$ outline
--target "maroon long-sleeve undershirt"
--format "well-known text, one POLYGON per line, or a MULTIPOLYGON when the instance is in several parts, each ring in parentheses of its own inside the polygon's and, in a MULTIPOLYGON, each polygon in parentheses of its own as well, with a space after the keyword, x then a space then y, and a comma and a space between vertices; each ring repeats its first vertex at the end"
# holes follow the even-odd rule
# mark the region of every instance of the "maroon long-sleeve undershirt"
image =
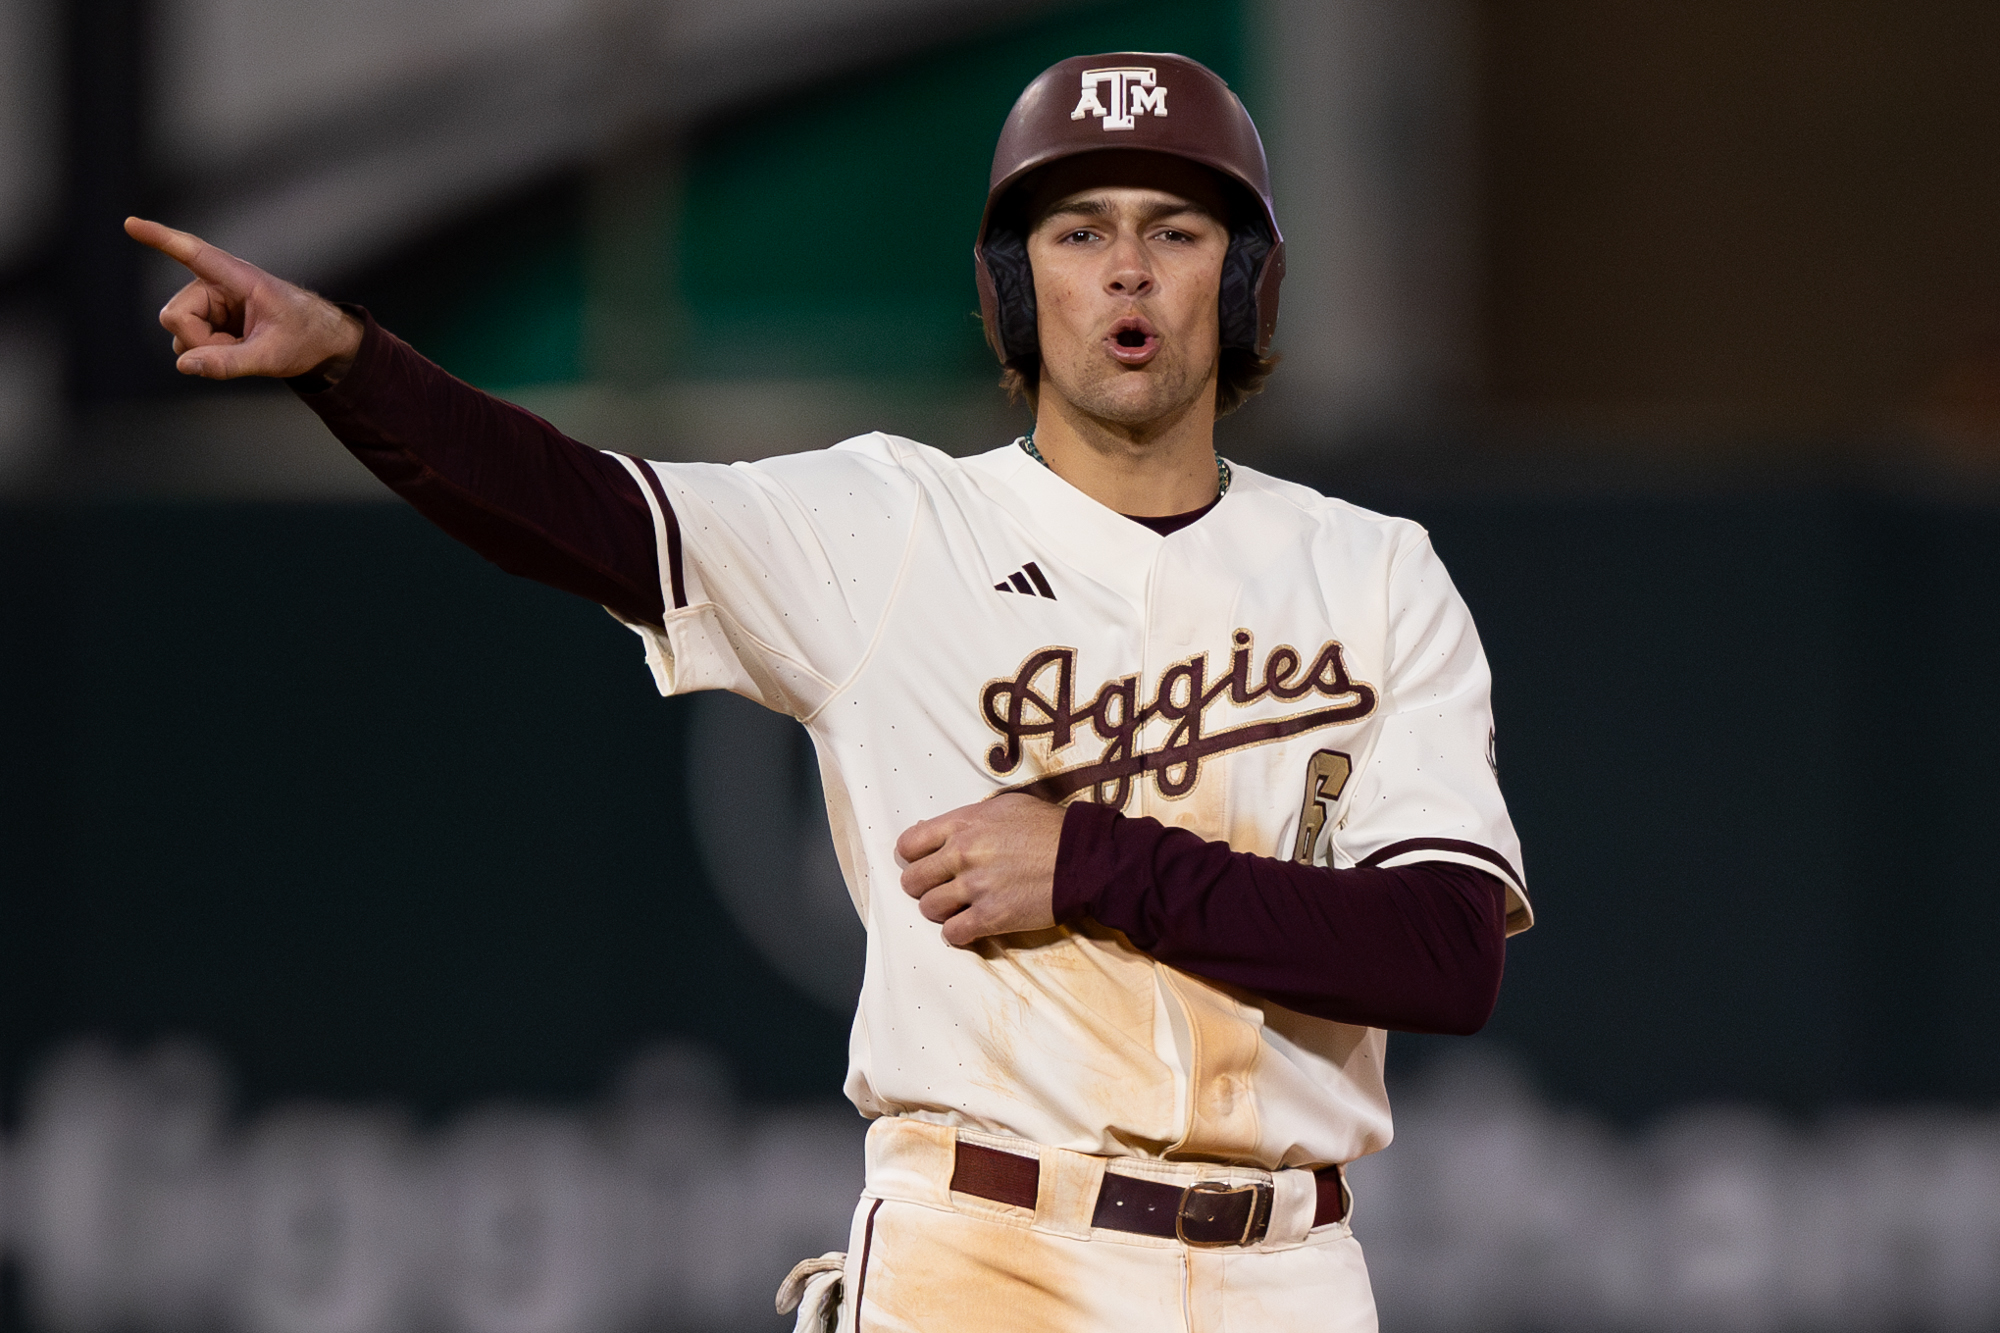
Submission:
POLYGON ((375 475, 432 522, 504 570, 595 601, 630 620, 660 624, 664 613, 652 519, 637 484, 615 458, 567 437, 545 420, 459 381, 375 323, 365 310, 351 308, 365 326, 355 363, 336 385, 303 378, 292 386, 349 450, 375 475))
MULTIPOLYGON (((1463 1033, 1483 1026, 1497 994, 1504 957, 1505 890, 1494 876, 1452 863, 1332 870, 1243 853, 1158 823, 1078 802, 1065 817, 1054 886, 1058 920, 1089 917, 1126 934, 1136 946, 1171 965, 1323 1018, 1406 1031, 1463 1033)), ((599 602, 629 620, 659 624, 664 615, 653 521, 637 485, 617 460, 567 437, 544 420, 455 379, 355 309, 366 329, 355 363, 337 384, 298 380, 293 386, 347 448, 382 481, 438 526, 505 570, 599 602)), ((1165 533, 1198 519, 1209 506, 1190 514, 1138 521, 1165 533)))
POLYGON ((1485 1024, 1497 997, 1504 961, 1506 896, 1499 878, 1456 863, 1430 862, 1405 867, 1331 869, 1246 853, 1146 817, 1127 817, 1089 802, 1075 802, 1065 814, 1056 866, 1053 907, 1058 922, 1087 917, 1123 932, 1139 949, 1186 972, 1233 985, 1298 1011, 1347 1023, 1426 1033, 1470 1034, 1485 1024))

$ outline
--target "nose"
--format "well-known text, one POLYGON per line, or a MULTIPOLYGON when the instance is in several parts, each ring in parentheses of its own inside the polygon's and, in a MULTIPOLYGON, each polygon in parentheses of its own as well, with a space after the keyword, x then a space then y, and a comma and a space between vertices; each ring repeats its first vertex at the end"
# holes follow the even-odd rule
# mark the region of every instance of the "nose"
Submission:
POLYGON ((1128 298, 1136 298, 1149 294, 1155 283, 1144 249, 1135 236, 1124 235, 1118 238, 1107 257, 1108 265, 1105 277, 1106 291, 1113 295, 1128 298))

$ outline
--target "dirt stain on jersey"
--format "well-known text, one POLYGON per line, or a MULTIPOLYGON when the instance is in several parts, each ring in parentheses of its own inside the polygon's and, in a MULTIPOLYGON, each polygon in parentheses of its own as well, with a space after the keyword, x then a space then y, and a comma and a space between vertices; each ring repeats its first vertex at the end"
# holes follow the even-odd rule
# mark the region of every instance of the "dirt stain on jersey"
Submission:
POLYGON ((1188 1023, 1193 1047, 1189 1080, 1189 1112, 1185 1133, 1167 1154, 1170 1158, 1240 1162, 1257 1162, 1260 1124, 1252 1080, 1261 1049, 1262 1012, 1239 1001, 1211 983, 1164 966, 1159 972, 1182 1007, 1188 1023))
POLYGON ((985 1031, 978 1036, 978 1048, 988 1067, 971 1075, 978 1085, 1018 1097, 1025 1083, 1062 1105, 1124 1108, 1123 1123, 1107 1127, 1121 1140, 1166 1143, 1174 1140, 1172 1074, 1155 1051, 1155 963, 1118 932, 1088 924, 1006 936, 980 951, 1010 994, 984 1006, 985 1031), (1090 1052, 1089 1062, 1053 1062, 1041 1053, 1056 1050, 1090 1052))

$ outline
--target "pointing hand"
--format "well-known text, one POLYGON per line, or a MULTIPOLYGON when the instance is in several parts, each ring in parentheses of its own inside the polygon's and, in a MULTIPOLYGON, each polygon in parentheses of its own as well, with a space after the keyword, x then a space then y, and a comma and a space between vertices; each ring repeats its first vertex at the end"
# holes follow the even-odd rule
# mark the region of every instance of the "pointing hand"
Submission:
POLYGON ((312 292, 283 281, 189 233, 134 216, 123 224, 129 236, 179 262, 195 276, 161 309, 160 324, 172 334, 179 372, 217 380, 251 376, 290 377, 315 372, 334 382, 350 368, 361 343, 362 322, 312 292))

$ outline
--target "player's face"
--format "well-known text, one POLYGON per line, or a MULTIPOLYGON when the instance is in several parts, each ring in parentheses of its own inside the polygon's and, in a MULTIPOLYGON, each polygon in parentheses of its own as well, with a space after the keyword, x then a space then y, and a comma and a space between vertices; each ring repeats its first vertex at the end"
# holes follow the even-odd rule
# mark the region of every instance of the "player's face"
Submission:
POLYGON ((1057 395, 1092 418, 1140 436, 1200 409, 1212 418, 1219 343, 1218 293, 1223 260, 1228 246, 1227 203, 1212 175, 1194 164, 1146 153, 1106 152, 1065 161, 1035 193, 1028 249, 1035 284, 1042 363, 1040 393, 1057 395))

